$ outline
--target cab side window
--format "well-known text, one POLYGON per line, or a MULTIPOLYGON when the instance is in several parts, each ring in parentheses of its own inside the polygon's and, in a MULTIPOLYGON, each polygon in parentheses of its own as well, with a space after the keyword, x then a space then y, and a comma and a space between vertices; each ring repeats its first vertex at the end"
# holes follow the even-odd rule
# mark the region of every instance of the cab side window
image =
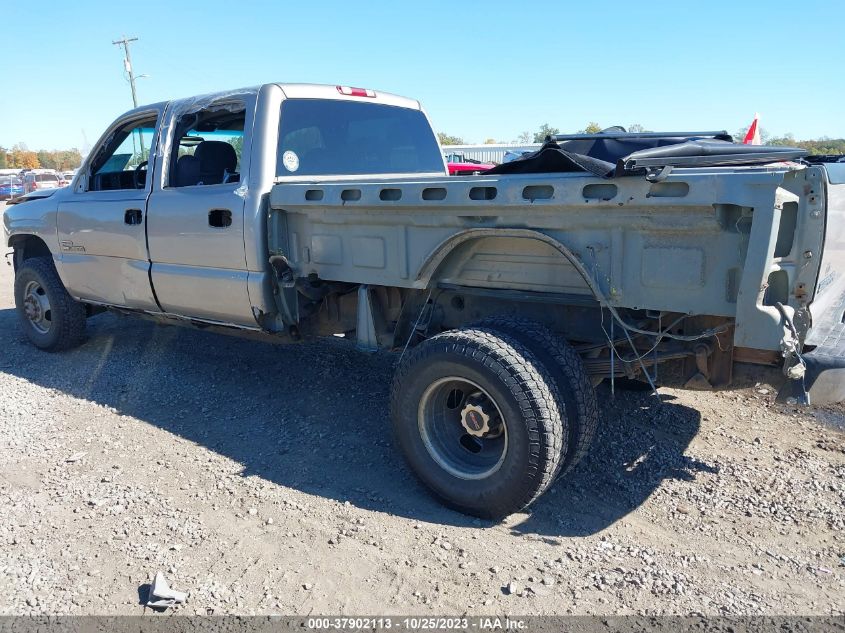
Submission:
POLYGON ((148 161, 156 130, 157 116, 152 116, 126 125, 113 133, 99 149, 91 165, 88 191, 96 191, 142 189, 146 187, 148 161))
POLYGON ((239 183, 244 129, 246 114, 243 102, 220 104, 182 116, 178 121, 176 127, 172 152, 167 187, 203 186, 239 183))

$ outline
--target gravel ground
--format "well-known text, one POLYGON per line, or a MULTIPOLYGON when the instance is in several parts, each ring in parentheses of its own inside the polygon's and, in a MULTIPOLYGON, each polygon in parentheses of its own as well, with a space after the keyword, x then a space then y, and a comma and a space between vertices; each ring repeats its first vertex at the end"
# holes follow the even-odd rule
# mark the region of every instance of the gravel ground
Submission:
POLYGON ((600 392, 603 423, 590 455, 527 513, 493 525, 444 509, 416 482, 390 444, 386 409, 392 357, 362 355, 337 342, 280 347, 102 314, 89 321, 89 339, 80 349, 57 355, 41 353, 21 340, 13 309, 11 268, 1 265, 0 280, 0 614, 138 614, 143 585, 162 569, 175 589, 191 592, 180 613, 320 613, 733 614, 842 614, 845 608, 845 407, 806 411, 774 404, 775 373, 747 375, 737 391, 710 393, 661 388, 662 405, 646 394, 600 392))

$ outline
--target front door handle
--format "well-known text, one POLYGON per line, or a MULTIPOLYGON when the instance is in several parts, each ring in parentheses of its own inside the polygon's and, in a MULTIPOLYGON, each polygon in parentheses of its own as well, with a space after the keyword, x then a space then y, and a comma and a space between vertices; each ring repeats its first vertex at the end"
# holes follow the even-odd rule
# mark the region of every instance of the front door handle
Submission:
POLYGON ((130 225, 138 225, 142 223, 143 216, 141 209, 126 209, 124 219, 125 224, 130 225))
POLYGON ((232 222, 232 214, 231 210, 218 208, 216 209, 211 209, 208 214, 208 220, 209 226, 217 228, 225 228, 231 226, 232 222))

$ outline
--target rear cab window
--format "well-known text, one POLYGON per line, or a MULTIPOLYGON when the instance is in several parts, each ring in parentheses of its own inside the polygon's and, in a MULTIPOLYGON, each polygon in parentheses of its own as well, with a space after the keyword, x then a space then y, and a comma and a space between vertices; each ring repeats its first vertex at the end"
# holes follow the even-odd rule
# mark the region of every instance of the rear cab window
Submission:
POLYGON ((185 114, 178 119, 175 136, 179 143, 171 153, 167 187, 204 186, 237 183, 241 180, 241 163, 243 151, 246 111, 244 102, 220 104, 185 114))
POLYGON ((286 100, 282 103, 276 172, 277 176, 323 176, 340 175, 444 173, 444 166, 438 143, 429 123, 421 110, 369 102, 321 99, 292 99, 286 100))

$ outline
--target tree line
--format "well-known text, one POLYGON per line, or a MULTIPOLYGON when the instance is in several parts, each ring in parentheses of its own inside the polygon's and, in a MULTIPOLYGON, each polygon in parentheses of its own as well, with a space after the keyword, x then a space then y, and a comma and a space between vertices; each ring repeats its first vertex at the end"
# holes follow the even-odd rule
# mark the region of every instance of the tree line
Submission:
MULTIPOLYGON (((811 155, 845 155, 845 139, 841 138, 837 139, 824 136, 817 139, 799 140, 789 133, 779 137, 772 136, 765 128, 760 128, 761 143, 767 145, 792 147, 796 147, 807 150, 811 155)), ((740 140, 744 137, 748 130, 748 125, 738 130, 733 136, 735 140, 740 140)))
POLYGON ((812 155, 845 155, 845 139, 836 139, 825 137, 809 140, 796 140, 790 133, 782 137, 769 138, 765 144, 801 148, 806 150, 812 155))
POLYGON ((69 150, 41 150, 35 151, 29 150, 25 144, 19 143, 8 149, 0 146, 0 168, 38 169, 36 168, 53 169, 59 171, 68 171, 78 168, 82 162, 82 155, 76 147, 69 150))
MULTIPOLYGON (((833 154, 838 155, 845 155, 845 138, 838 139, 826 137, 807 140, 798 140, 791 134, 787 134, 781 137, 772 137, 765 129, 761 129, 761 140, 763 144, 803 148, 813 155, 833 154)), ((504 140, 498 141, 492 138, 485 139, 485 144, 500 143, 520 144, 541 143, 549 136, 561 133, 559 129, 548 124, 542 124, 536 132, 524 131, 516 139, 509 141, 504 140)), ((442 132, 437 134, 441 145, 462 145, 467 144, 462 137, 450 135, 442 132)), ((595 122, 591 122, 577 133, 597 133, 606 128, 595 122)), ((745 126, 732 135, 736 142, 741 142, 749 128, 745 126)), ((644 132, 648 131, 640 124, 635 123, 625 128, 630 132, 644 132)))

